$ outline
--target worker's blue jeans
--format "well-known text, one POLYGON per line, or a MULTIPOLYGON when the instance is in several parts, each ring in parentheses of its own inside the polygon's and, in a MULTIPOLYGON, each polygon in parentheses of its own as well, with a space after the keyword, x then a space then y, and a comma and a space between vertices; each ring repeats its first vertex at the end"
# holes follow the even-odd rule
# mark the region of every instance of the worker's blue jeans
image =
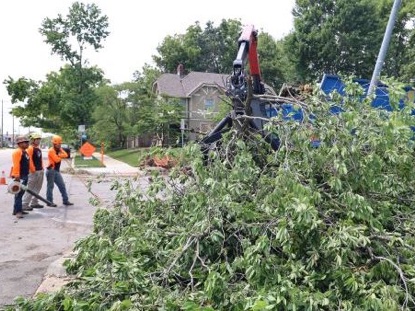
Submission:
MULTIPOLYGON (((20 213, 22 212, 22 199, 25 192, 22 188, 17 194, 15 194, 13 210, 13 214, 20 213)), ((20 183, 24 185, 27 185, 28 181, 28 176, 25 176, 20 178, 20 183)))
POLYGON ((63 202, 64 203, 65 203, 69 201, 67 193, 65 184, 62 176, 60 172, 56 171, 52 168, 46 170, 47 188, 46 196, 47 200, 53 203, 53 194, 54 184, 56 184, 62 196, 63 202))

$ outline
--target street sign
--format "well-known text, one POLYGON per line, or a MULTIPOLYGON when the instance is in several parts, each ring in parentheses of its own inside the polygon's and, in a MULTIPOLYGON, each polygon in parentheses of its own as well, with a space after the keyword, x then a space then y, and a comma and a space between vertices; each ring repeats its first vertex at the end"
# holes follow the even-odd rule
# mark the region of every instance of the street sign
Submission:
POLYGON ((186 121, 185 123, 186 120, 185 119, 181 119, 180 128, 181 130, 185 130, 186 128, 186 121))
POLYGON ((96 149, 96 147, 91 144, 87 142, 84 144, 83 144, 79 151, 80 151, 83 156, 88 158, 92 158, 92 156, 96 149))

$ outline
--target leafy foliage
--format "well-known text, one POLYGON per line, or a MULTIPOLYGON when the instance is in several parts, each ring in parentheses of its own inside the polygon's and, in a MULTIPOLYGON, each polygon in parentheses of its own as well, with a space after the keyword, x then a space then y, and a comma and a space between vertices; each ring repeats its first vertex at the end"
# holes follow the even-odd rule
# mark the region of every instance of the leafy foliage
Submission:
POLYGON ((130 126, 131 119, 130 119, 128 103, 119 96, 123 88, 122 86, 115 86, 103 85, 96 90, 96 94, 99 99, 99 103, 95 109, 92 115, 94 122, 94 124, 89 132, 90 135, 94 141, 103 141, 107 147, 112 148, 117 147, 117 148, 125 146, 128 135, 131 135, 130 126))
POLYGON ((86 4, 79 2, 74 2, 69 9, 69 12, 65 19, 60 13, 55 19, 45 18, 39 31, 45 38, 45 42, 52 46, 52 53, 57 54, 64 60, 69 61, 72 67, 84 64, 83 53, 89 45, 96 51, 103 47, 101 42, 109 35, 108 29, 108 17, 101 14, 101 11, 96 4, 86 4))
MULTIPOLYGON (((228 20, 222 20, 218 27, 214 27, 213 22, 207 22, 204 30, 198 22, 187 28, 186 34, 176 34, 173 36, 167 36, 157 48, 159 55, 153 55, 153 59, 159 69, 163 72, 176 72, 178 64, 183 64, 186 71, 193 71, 231 74, 238 49, 238 41, 242 27, 241 21, 230 19, 228 20)), ((277 88, 281 86, 283 80, 281 69, 285 65, 281 60, 281 55, 277 52, 275 40, 267 32, 259 32, 258 38, 259 42, 258 47, 258 52, 260 56, 263 80, 272 87, 277 88)))
POLYGON ((25 126, 33 126, 42 128, 46 131, 51 131, 60 133, 64 133, 69 129, 75 130, 79 124, 90 124, 92 112, 96 104, 97 98, 93 89, 102 82, 103 75, 102 71, 95 67, 85 68, 81 68, 83 79, 81 83, 78 75, 80 71, 69 66, 65 66, 58 72, 52 72, 47 75, 46 81, 36 81, 22 77, 16 80, 10 77, 3 82, 6 84, 8 93, 12 96, 12 102, 16 104, 23 101, 25 104, 13 108, 13 114, 20 118, 21 123, 25 126), (80 83, 89 85, 80 89, 80 83))
MULTIPOLYGON (((411 55, 414 53, 414 47, 411 43, 415 29, 415 3, 410 1, 408 2, 403 1, 402 3, 396 20, 394 26, 390 44, 387 53, 383 70, 384 74, 391 77, 394 77, 400 81, 409 82, 411 78, 413 78, 415 73, 414 71, 409 75, 411 64, 413 63, 411 55)), ((388 20, 394 1, 388 0, 383 0, 378 3, 378 11, 383 21, 382 29, 386 29, 386 21, 388 20)))
POLYGON ((107 30, 108 25, 107 16, 103 15, 95 4, 88 5, 78 2, 74 2, 69 9, 69 14, 65 17, 59 14, 55 19, 45 18, 39 32, 45 37, 45 42, 51 46, 52 54, 56 54, 69 63, 60 68, 59 72, 50 72, 46 77, 46 81, 35 81, 22 77, 16 80, 10 77, 4 81, 14 104, 20 102, 25 104, 13 109, 13 114, 20 118, 22 124, 28 127, 33 126, 42 128, 47 131, 64 134, 72 138, 76 135, 78 125, 91 125, 92 117, 92 112, 96 105, 96 98, 94 90, 103 80, 104 74, 100 68, 88 66, 88 61, 85 57, 85 53, 88 47, 92 47, 95 52, 103 47, 102 42, 110 34, 107 30))
POLYGON ((186 70, 219 73, 226 73, 231 71, 234 58, 234 52, 237 40, 241 27, 241 22, 236 20, 222 20, 218 27, 214 27, 213 22, 207 22, 204 31, 198 22, 193 25, 188 27, 185 34, 176 34, 172 36, 167 36, 157 48, 159 55, 153 55, 153 59, 162 72, 176 72, 177 65, 183 64, 186 70))
POLYGON ((381 20, 376 8, 375 2, 370 0, 361 0, 352 2, 344 0, 336 1, 327 0, 318 2, 297 0, 293 15, 294 15, 295 31, 289 35, 286 42, 288 51, 292 53, 290 58, 296 65, 296 73, 305 81, 318 77, 325 73, 336 73, 343 72, 348 74, 367 77, 371 74, 382 39, 384 29, 381 25, 381 20))
MULTIPOLYGON (((415 197, 414 146, 412 106, 391 112, 381 111, 371 107, 369 98, 361 100, 362 88, 351 83, 346 88, 349 96, 341 98, 334 93, 329 100, 318 94, 306 100, 307 105, 302 107, 310 117, 302 122, 282 121, 280 116, 274 117, 269 128, 281 139, 281 149, 274 153, 260 139, 240 140, 241 134, 230 130, 218 151, 210 154, 210 166, 204 166, 198 145, 188 146, 185 151, 191 170, 176 170, 166 179, 158 175, 152 176, 149 188, 142 188, 131 181, 113 183, 118 195, 111 210, 101 209, 95 214, 93 234, 76 243, 77 257, 67 264, 68 271, 77 275, 77 279, 57 293, 38 297, 33 300, 18 299, 17 308, 28 310, 40 305, 45 310, 383 310, 409 310, 415 308, 414 207, 415 197), (344 111, 340 114, 331 114, 329 108, 339 104, 344 111), (318 137, 320 145, 317 149, 310 142, 311 136, 318 137)), ((403 96, 399 90, 392 98, 403 96)))
POLYGON ((415 63, 412 61, 415 57, 415 18, 414 14, 415 10, 415 3, 411 2, 405 2, 401 11, 401 21, 399 25, 403 31, 406 36, 397 35, 403 44, 399 47, 404 54, 403 59, 396 57, 396 61, 401 64, 400 70, 401 68, 401 81, 409 81, 415 77, 415 63))
MULTIPOLYGON (((13 102, 21 105, 13 108, 13 115, 20 118, 22 125, 39 127, 47 131, 58 132, 69 138, 75 138, 78 125, 83 124, 87 125, 89 135, 114 147, 125 146, 126 136, 139 135, 148 130, 147 124, 154 125, 148 115, 139 113, 138 107, 150 107, 154 104, 151 86, 159 72, 175 72, 178 64, 184 64, 185 70, 221 73, 230 73, 237 50, 237 44, 242 24, 240 20, 223 19, 218 26, 208 21, 203 29, 198 22, 188 27, 185 33, 166 36, 157 48, 158 55, 152 55, 157 67, 150 69, 147 64, 133 81, 110 86, 101 69, 89 66, 87 56, 90 49, 95 52, 103 48, 105 39, 109 36, 108 19, 95 4, 86 4, 75 2, 70 6, 68 14, 44 19, 39 30, 45 41, 51 48, 51 53, 59 56, 68 63, 57 72, 49 72, 46 81, 36 81, 25 77, 5 79, 4 83, 13 102), (105 111, 114 112, 113 108, 127 103, 102 100, 100 87, 104 84, 114 88, 116 92, 128 91, 128 103, 134 103, 133 109, 123 109, 128 117, 120 121, 121 112, 116 119, 114 115, 105 116, 105 111), (108 127, 104 120, 111 122, 108 127)), ((262 77, 267 84, 278 90, 284 82, 298 84, 320 79, 323 73, 350 74, 368 78, 371 74, 390 12, 393 0, 328 1, 309 1, 297 0, 294 13, 295 26, 290 34, 277 42, 264 30, 259 31, 258 46, 262 77)), ((395 25, 383 71, 385 75, 407 82, 415 76, 414 61, 414 3, 409 1, 403 3, 395 25)), ((168 126, 158 126, 157 130, 162 137, 168 126)))
MULTIPOLYGON (((334 1, 329 0, 323 1, 311 1, 297 0, 293 13, 294 17, 294 31, 283 39, 286 56, 290 59, 290 64, 294 66, 298 81, 305 82, 321 77, 323 73, 337 74, 341 73, 367 78, 371 76, 379 51, 394 1, 390 0, 377 1, 373 0, 360 0, 351 2, 346 0, 334 1)), ((410 56, 413 52, 413 47, 409 42, 413 32, 414 6, 413 2, 404 2, 395 23, 383 68, 384 75, 408 82, 408 76, 404 75, 408 70, 411 63, 410 56)), ((291 78, 288 73, 286 79, 291 78)))
POLYGON ((183 105, 177 99, 167 98, 157 98, 152 89, 154 82, 160 73, 149 66, 145 66, 142 72, 135 72, 135 81, 112 86, 108 85, 101 85, 96 91, 99 103, 93 114, 94 124, 90 133, 92 138, 96 140, 104 141, 107 146, 114 148, 125 148, 128 137, 138 136, 159 137, 164 145, 176 140, 178 132, 174 127, 180 123, 180 119, 183 115, 183 105))

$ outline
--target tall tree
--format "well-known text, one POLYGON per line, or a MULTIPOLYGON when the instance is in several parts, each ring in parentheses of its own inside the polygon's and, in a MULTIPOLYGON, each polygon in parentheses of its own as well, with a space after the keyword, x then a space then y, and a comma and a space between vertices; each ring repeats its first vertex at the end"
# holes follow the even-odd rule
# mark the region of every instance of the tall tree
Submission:
POLYGON ((42 128, 46 131, 62 132, 65 128, 76 128, 80 124, 90 124, 92 111, 97 99, 93 89, 101 83, 103 75, 102 71, 96 67, 84 68, 84 76, 88 79, 89 87, 80 92, 77 92, 78 80, 73 68, 67 65, 58 72, 52 72, 47 75, 46 81, 36 81, 23 77, 16 80, 10 77, 4 81, 8 92, 12 98, 12 103, 24 102, 25 104, 13 108, 13 114, 20 118, 22 125, 42 128))
POLYGON ((75 128, 80 124, 90 124, 91 116, 96 100, 94 88, 103 81, 103 72, 97 67, 88 67, 88 61, 85 57, 84 52, 88 47, 92 47, 95 52, 103 47, 102 42, 109 35, 108 29, 108 19, 106 15, 102 15, 100 9, 94 4, 86 5, 75 1, 69 9, 69 13, 64 17, 60 14, 55 19, 45 18, 39 31, 45 38, 45 42, 51 46, 53 54, 59 55, 63 61, 69 62, 61 68, 59 72, 53 72, 47 75, 47 81, 34 81, 23 77, 16 80, 10 77, 4 81, 13 102, 25 102, 24 106, 14 109, 15 115, 20 117, 24 126, 37 126, 49 130, 60 131, 66 128, 75 128))
POLYGON ((184 108, 183 103, 176 99, 170 98, 160 98, 155 95, 152 88, 154 83, 160 74, 159 70, 146 65, 141 72, 136 72, 134 85, 138 86, 128 93, 127 101, 129 101, 131 109, 130 109, 134 124, 134 133, 137 135, 147 134, 145 135, 152 135, 160 141, 162 145, 174 143, 178 139, 180 119, 183 118, 184 108))
MULTIPOLYGON (((204 30, 198 22, 187 28, 186 34, 177 34, 173 36, 167 36, 157 49, 159 55, 153 55, 153 59, 159 69, 163 72, 175 72, 179 63, 183 64, 187 71, 193 71, 219 73, 231 73, 233 65, 238 49, 238 40, 243 26, 239 20, 223 19, 218 27, 214 27, 213 22, 207 22, 204 30)), ((277 53, 275 40, 267 32, 259 32, 258 41, 259 39, 258 49, 263 77, 265 82, 275 88, 281 86, 283 78, 281 69, 285 64, 281 60, 281 55, 277 53)))
POLYGON ((68 115, 75 115, 79 118, 73 122, 80 124, 84 124, 90 120, 90 116, 92 111, 91 90, 96 81, 97 75, 91 73, 89 69, 84 67, 88 64, 88 60, 84 58, 84 53, 87 48, 92 47, 96 52, 103 47, 102 43, 109 34, 108 27, 108 17, 101 14, 101 10, 94 4, 85 4, 78 2, 74 2, 70 8, 68 14, 65 18, 60 14, 54 19, 47 18, 43 20, 42 26, 39 30, 42 35, 45 36, 45 42, 51 46, 53 54, 58 54, 64 60, 68 61, 71 65, 67 69, 75 79, 67 82, 72 84, 70 93, 65 95, 67 99, 65 102, 64 109, 68 115))
MULTIPOLYGON (((415 67, 414 63, 415 55, 415 1, 403 1, 395 24, 393 33, 385 62, 383 74, 384 73, 389 76, 393 76, 403 82, 409 82, 410 79, 415 77, 415 67)), ((385 18, 389 16, 392 5, 392 0, 384 0, 379 2, 380 12, 385 18)))
POLYGON ((128 82, 113 86, 104 85, 97 89, 96 93, 99 99, 99 103, 93 113, 94 125, 89 133, 93 139, 97 139, 101 141, 105 141, 107 146, 121 148, 125 147, 128 137, 147 135, 148 136, 159 137, 163 143, 168 143, 175 140, 175 134, 174 125, 178 125, 182 117, 183 107, 177 100, 169 99, 157 98, 152 90, 153 83, 161 73, 158 70, 147 65, 145 65, 142 72, 137 71, 134 75, 134 81, 128 82))
POLYGON ((283 55, 278 51, 277 43, 271 35, 267 33, 263 32, 258 35, 258 49, 259 59, 262 77, 265 83, 271 86, 276 90, 281 87, 284 82, 284 75, 283 71, 285 67, 283 59, 283 55))
POLYGON ((371 75, 378 51, 381 44, 384 31, 382 20, 377 10, 376 1, 370 0, 358 0, 354 1, 344 0, 323 0, 319 1, 297 0, 293 11, 295 31, 286 38, 286 50, 291 56, 291 61, 294 63, 299 80, 306 81, 320 77, 324 73, 337 73, 344 72, 352 75, 367 76, 371 75))
POLYGON ((409 34, 407 47, 405 51, 405 56, 406 62, 402 69, 402 80, 405 81, 410 81, 414 79, 415 79, 415 25, 415 18, 414 20, 410 22, 412 23, 412 28, 409 34))
POLYGON ((237 43, 238 35, 241 29, 241 22, 237 20, 227 20, 223 19, 218 27, 214 27, 213 22, 208 21, 204 30, 198 22, 187 28, 186 34, 176 34, 173 36, 167 36, 157 48, 158 55, 153 55, 153 59, 159 69, 163 72, 175 72, 178 64, 182 63, 187 71, 194 71, 220 73, 226 73, 231 71, 237 47, 237 43))
POLYGON ((110 33, 107 29, 109 25, 107 15, 101 15, 101 11, 96 4, 85 4, 78 2, 74 2, 70 8, 68 15, 64 18, 60 13, 55 19, 45 18, 39 31, 45 38, 45 42, 52 47, 52 54, 56 54, 60 56, 62 60, 69 61, 72 67, 77 67, 81 68, 88 61, 83 58, 84 52, 88 46, 92 47, 96 52, 103 47, 102 43, 110 33))
POLYGON ((97 95, 99 98, 99 104, 95 109, 93 113, 94 124, 88 133, 93 139, 95 141, 100 141, 105 142, 106 147, 111 147, 124 148, 128 135, 129 124, 128 120, 129 113, 127 104, 120 95, 121 86, 117 86, 103 85, 96 90, 97 95))

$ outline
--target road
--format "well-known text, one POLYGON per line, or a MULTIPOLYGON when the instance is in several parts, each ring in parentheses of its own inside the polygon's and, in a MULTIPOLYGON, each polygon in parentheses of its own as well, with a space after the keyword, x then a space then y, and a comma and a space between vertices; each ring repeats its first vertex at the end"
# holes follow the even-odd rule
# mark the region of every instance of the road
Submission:
MULTIPOLYGON (((110 205, 116 193, 110 190, 112 178, 102 178, 100 183, 92 183, 91 191, 88 190, 87 184, 90 179, 97 180, 97 176, 73 173, 70 160, 64 160, 62 170, 70 200, 75 205, 67 207, 62 204, 62 199, 56 187, 54 193, 54 202, 59 205, 55 208, 49 207, 32 211, 22 219, 17 219, 12 214, 14 196, 7 192, 7 186, 0 184, 0 309, 6 305, 11 304, 16 296, 32 297, 37 291, 41 291, 47 278, 63 276, 56 274, 64 273, 62 269, 53 270, 53 267, 61 267, 61 262, 70 255, 75 242, 91 232, 94 212, 98 209, 89 203, 90 198, 98 198, 101 203, 99 207, 106 207, 110 205)), ((0 171, 9 176, 12 149, 0 149, 0 171)), ((45 181, 40 194, 45 197, 46 189, 45 181)), ((52 282, 48 287, 59 286, 52 282)), ((44 159, 47 154, 44 150, 44 159)), ((7 178, 8 184, 11 179, 7 178)))

